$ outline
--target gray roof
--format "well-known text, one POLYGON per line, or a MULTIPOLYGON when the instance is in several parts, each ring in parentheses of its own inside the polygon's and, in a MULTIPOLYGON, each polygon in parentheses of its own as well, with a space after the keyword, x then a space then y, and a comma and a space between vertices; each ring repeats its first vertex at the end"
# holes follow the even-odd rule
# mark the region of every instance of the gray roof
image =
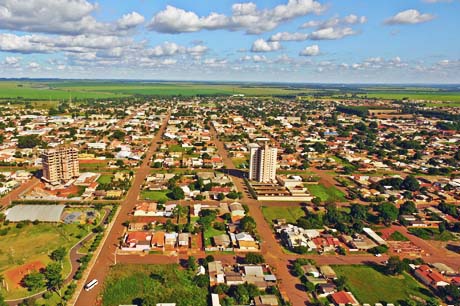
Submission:
POLYGON ((6 211, 6 220, 13 222, 26 221, 26 220, 33 221, 37 220, 43 222, 60 222, 61 218, 65 205, 17 205, 6 211))

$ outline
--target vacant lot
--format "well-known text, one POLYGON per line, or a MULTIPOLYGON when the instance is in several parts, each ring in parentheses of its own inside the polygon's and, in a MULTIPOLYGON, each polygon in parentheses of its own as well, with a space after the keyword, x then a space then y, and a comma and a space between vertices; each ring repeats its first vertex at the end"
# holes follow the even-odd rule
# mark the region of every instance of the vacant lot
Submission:
POLYGON ((287 207, 273 207, 263 206, 262 209, 263 214, 266 220, 271 224, 273 224, 273 220, 278 219, 285 219, 289 223, 296 223, 297 220, 301 217, 305 216, 305 212, 304 211, 301 207, 297 206, 287 207))
POLYGON ((199 288, 194 281, 194 273, 183 270, 177 265, 117 265, 112 267, 104 285, 103 298, 103 305, 108 306, 125 304, 148 305, 155 305, 158 303, 175 303, 179 306, 204 306, 208 305, 207 288, 199 288))
POLYGON ((398 304, 402 301, 409 300, 411 296, 416 296, 425 300, 433 296, 430 291, 421 284, 416 281, 413 277, 406 273, 400 276, 388 276, 379 271, 380 267, 373 267, 361 265, 354 265, 350 266, 335 266, 333 267, 338 276, 343 276, 347 278, 346 286, 355 296, 359 302, 372 304, 377 303, 393 303, 398 304))
MULTIPOLYGON (((10 228, 6 235, 0 237, 0 273, 6 273, 4 272, 34 261, 40 261, 45 265, 50 262, 49 254, 54 250, 62 246, 68 250, 88 233, 89 229, 85 226, 79 226, 75 224, 64 225, 44 224, 32 225, 34 224, 27 225, 22 228, 17 228, 11 223, 9 226, 3 226, 1 229, 10 228)), ((27 293, 27 289, 21 288, 7 293, 3 292, 7 298, 17 298, 23 296, 27 293)), ((68 256, 64 261, 64 273, 70 273, 70 264, 68 256)), ((12 289, 14 284, 9 284, 12 289)))
POLYGON ((112 181, 113 177, 112 175, 108 175, 104 174, 105 175, 101 175, 98 180, 98 183, 103 184, 110 184, 112 181))
POLYGON ((345 200, 346 202, 344 193, 338 189, 334 187, 326 187, 320 184, 316 185, 307 185, 307 188, 312 195, 319 198, 323 201, 344 202, 345 200))
POLYGON ((168 201, 169 199, 167 195, 169 192, 170 194, 170 190, 160 191, 153 191, 143 190, 145 191, 141 191, 141 195, 140 196, 142 200, 162 201, 168 201))

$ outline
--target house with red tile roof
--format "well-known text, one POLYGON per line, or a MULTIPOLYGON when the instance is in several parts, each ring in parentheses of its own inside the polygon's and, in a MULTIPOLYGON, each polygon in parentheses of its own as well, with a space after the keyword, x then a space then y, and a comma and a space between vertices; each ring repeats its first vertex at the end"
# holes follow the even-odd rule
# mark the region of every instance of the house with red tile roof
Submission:
POLYGON ((450 285, 449 284, 449 282, 447 278, 437 271, 432 269, 432 268, 427 265, 421 265, 414 271, 414 275, 425 285, 435 287, 433 288, 450 285))
POLYGON ((340 291, 330 295, 332 301, 336 306, 359 305, 359 303, 356 299, 351 292, 341 291, 340 291))

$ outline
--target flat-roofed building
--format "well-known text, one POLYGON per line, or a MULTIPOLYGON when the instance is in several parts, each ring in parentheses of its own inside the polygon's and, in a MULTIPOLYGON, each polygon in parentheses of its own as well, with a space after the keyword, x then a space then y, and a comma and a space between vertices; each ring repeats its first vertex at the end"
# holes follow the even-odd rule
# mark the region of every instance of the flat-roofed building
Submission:
POLYGON ((49 183, 53 185, 57 185, 61 183, 65 183, 72 179, 77 177, 80 175, 79 170, 78 151, 76 148, 68 147, 62 147, 57 149, 51 149, 47 150, 42 154, 42 158, 43 172, 42 179, 49 183))

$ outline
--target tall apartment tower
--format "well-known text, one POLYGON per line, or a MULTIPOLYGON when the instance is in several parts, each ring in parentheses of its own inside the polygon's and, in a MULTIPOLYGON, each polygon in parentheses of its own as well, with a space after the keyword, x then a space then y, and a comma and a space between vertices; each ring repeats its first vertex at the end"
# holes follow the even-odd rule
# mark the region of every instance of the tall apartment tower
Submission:
POLYGON ((252 180, 265 183, 274 182, 276 178, 277 154, 277 149, 269 147, 269 140, 265 138, 260 138, 256 140, 260 143, 252 143, 247 146, 250 152, 250 156, 249 179, 252 180))
POLYGON ((55 149, 51 149, 47 150, 43 153, 42 158, 43 172, 42 179, 49 183, 53 185, 57 185, 64 182, 64 183, 80 175, 79 171, 78 150, 75 148, 65 147, 55 149))

